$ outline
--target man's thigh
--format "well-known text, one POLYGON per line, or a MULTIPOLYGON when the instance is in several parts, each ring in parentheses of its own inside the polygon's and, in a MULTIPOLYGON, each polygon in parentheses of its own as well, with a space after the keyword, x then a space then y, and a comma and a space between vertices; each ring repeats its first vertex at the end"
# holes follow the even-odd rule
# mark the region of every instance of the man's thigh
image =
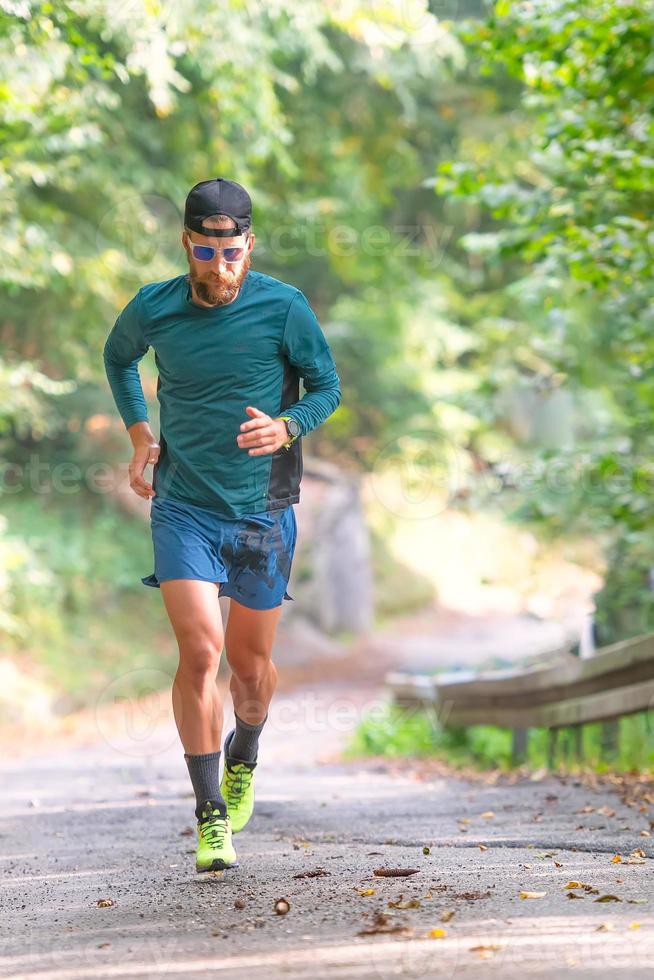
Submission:
POLYGON ((199 650, 215 648, 222 650, 224 639, 224 632, 221 612, 218 597, 218 583, 214 583, 191 579, 170 579, 160 583, 161 590, 166 610, 181 650, 191 647, 199 650))
POLYGON ((225 636, 226 655, 231 667, 237 669, 257 657, 270 658, 277 627, 282 611, 281 605, 265 610, 252 609, 233 599, 230 602, 230 607, 225 636))

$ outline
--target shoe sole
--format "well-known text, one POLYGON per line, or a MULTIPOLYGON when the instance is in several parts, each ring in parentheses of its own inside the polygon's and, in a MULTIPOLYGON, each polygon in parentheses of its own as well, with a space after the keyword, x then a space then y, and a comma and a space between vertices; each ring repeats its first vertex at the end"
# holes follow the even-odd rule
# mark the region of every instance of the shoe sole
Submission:
POLYGON ((229 863, 220 859, 214 859, 210 866, 203 866, 201 867, 196 864, 196 872, 199 873, 218 870, 227 870, 239 866, 239 862, 229 863))
POLYGON ((240 827, 236 828, 232 825, 231 829, 233 834, 239 833, 246 828, 251 819, 253 815, 254 814, 251 814, 247 821, 240 827))

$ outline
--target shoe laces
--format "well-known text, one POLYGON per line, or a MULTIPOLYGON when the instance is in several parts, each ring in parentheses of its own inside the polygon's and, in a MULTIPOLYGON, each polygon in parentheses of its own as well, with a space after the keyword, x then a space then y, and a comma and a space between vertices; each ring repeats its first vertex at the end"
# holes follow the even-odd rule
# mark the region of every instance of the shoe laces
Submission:
POLYGON ((223 815, 219 809, 211 810, 207 808, 203 812, 201 820, 199 822, 199 833, 202 840, 211 847, 222 847, 228 834, 229 824, 229 815, 223 815))
POLYGON ((243 794, 249 787, 253 776, 253 770, 246 765, 237 763, 237 764, 226 766, 226 777, 225 777, 228 800, 237 802, 243 794))

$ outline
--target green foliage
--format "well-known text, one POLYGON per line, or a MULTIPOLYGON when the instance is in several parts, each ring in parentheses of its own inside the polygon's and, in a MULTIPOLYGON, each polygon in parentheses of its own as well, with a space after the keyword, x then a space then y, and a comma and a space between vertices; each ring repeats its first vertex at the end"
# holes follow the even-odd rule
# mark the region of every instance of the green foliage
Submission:
POLYGON ((4 634, 4 651, 18 660, 38 661, 44 680, 68 709, 90 705, 105 687, 108 677, 120 677, 147 667, 174 673, 177 651, 166 620, 158 590, 145 588, 139 579, 152 571, 152 546, 142 520, 117 513, 111 502, 78 493, 73 500, 50 499, 40 500, 35 496, 16 497, 4 503, 5 516, 0 527, 0 568, 4 569, 5 581, 0 584, 0 628, 4 634))
POLYGON ((654 72, 651 51, 654 10, 653 3, 553 0, 549 3, 498 3, 489 19, 463 24, 458 32, 480 73, 504 84, 508 78, 522 86, 520 106, 505 106, 492 129, 469 135, 456 158, 440 164, 434 184, 438 195, 461 200, 483 223, 457 240, 478 271, 477 296, 464 320, 480 342, 466 364, 479 377, 475 392, 465 392, 458 404, 477 419, 469 440, 508 493, 506 500, 516 519, 535 522, 548 534, 589 533, 605 539, 611 581, 599 598, 598 616, 604 636, 619 637, 635 627, 654 630, 654 612, 648 581, 653 439, 654 283, 649 215, 652 203, 654 72), (548 432, 538 422, 550 420, 548 432))
MULTIPOLYGON (((232 174, 252 190, 257 241, 254 266, 294 282, 309 294, 333 343, 345 380, 344 408, 313 439, 356 457, 361 448, 351 441, 353 431, 377 439, 398 423, 400 403, 403 423, 432 414, 421 390, 421 376, 436 365, 403 356, 402 343, 414 283, 440 260, 442 249, 427 229, 424 210, 432 194, 420 186, 451 140, 457 122, 443 111, 453 64, 461 65, 461 46, 448 28, 439 27, 427 48, 412 42, 401 9, 391 0, 326 4, 310 0, 298 6, 224 0, 208 5, 192 0, 173 5, 138 0, 112 5, 100 0, 25 0, 0 4, 0 51, 9 81, 0 87, 0 128, 4 150, 0 159, 0 286, 5 298, 0 334, 9 359, 32 360, 47 376, 104 384, 100 350, 116 314, 141 284, 182 272, 186 262, 179 242, 183 197, 194 182, 216 172, 232 174), (239 56, 234 58, 233 37, 239 37, 239 56)), ((423 2, 420 23, 437 27, 423 2)))
POLYGON ((474 765, 480 768, 506 767, 510 764, 511 737, 509 732, 489 726, 474 726, 468 729, 443 727, 433 713, 417 709, 404 709, 390 702, 383 709, 364 716, 354 733, 345 751, 345 756, 351 758, 363 755, 378 755, 390 757, 418 757, 437 756, 459 765, 474 765))
MULTIPOLYGON (((348 744, 345 755, 349 758, 371 755, 391 757, 437 757, 456 767, 510 770, 512 766, 511 755, 512 738, 510 730, 487 725, 476 725, 465 728, 443 727, 432 712, 415 709, 403 709, 389 701, 382 709, 364 715, 348 744)), ((654 772, 654 730, 649 712, 642 712, 619 720, 618 751, 616 758, 607 759, 602 753, 602 724, 598 723, 585 725, 583 733, 583 760, 575 760, 573 753, 573 729, 562 729, 554 767, 573 769, 581 764, 599 770, 654 772)), ((535 728, 529 731, 527 766, 536 769, 548 766, 549 729, 535 728)))

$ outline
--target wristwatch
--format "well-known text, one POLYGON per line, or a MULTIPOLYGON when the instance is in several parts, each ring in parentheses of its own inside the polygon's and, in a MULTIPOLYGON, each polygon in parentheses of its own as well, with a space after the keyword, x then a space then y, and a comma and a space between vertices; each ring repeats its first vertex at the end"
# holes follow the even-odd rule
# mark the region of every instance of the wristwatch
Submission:
POLYGON ((290 437, 289 441, 283 444, 283 448, 289 449, 301 434, 301 430, 299 425, 295 419, 287 415, 283 415, 278 417, 286 422, 286 427, 290 437))

